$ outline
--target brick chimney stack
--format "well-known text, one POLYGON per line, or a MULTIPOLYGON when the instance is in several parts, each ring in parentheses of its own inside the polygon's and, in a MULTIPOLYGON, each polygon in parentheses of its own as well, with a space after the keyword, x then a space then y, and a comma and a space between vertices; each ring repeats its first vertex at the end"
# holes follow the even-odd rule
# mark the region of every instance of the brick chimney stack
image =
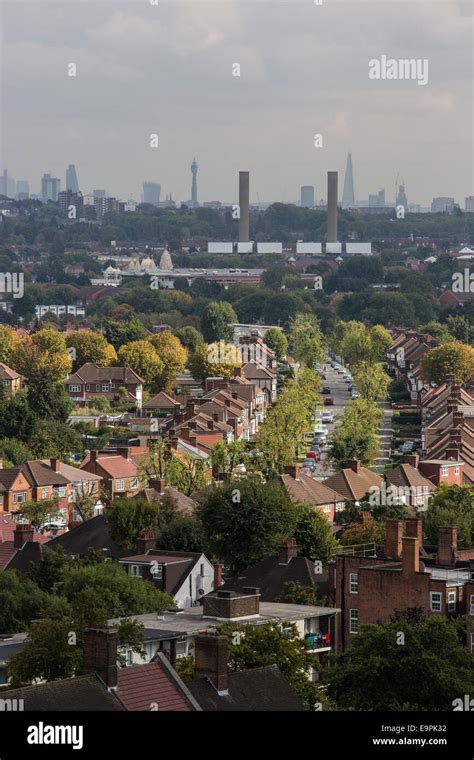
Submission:
POLYGON ((56 458, 51 458, 50 461, 50 465, 51 469, 53 469, 55 473, 60 473, 60 467, 61 463, 60 459, 56 458))
POLYGON ((219 589, 223 584, 223 565, 219 562, 214 563, 214 590, 219 589))
POLYGON ((160 495, 164 493, 166 485, 165 479, 157 477, 158 478, 150 478, 148 481, 148 487, 157 490, 160 495))
POLYGON ((285 542, 281 544, 278 559, 278 565, 288 565, 293 557, 298 557, 298 547, 295 538, 288 538, 285 542))
POLYGON ((402 553, 402 543, 404 527, 404 520, 386 520, 385 524, 386 528, 385 551, 385 557, 389 559, 400 560, 402 553))
POLYGON ((84 635, 84 662, 83 671, 85 674, 92 673, 96 673, 104 682, 108 688, 115 687, 117 684, 118 675, 117 658, 117 629, 105 627, 103 628, 87 628, 84 635))
POLYGON ((403 542, 402 555, 402 571, 403 575, 408 575, 419 572, 419 543, 417 537, 405 536, 402 541, 403 542))
POLYGON ((438 528, 438 542, 437 565, 442 566, 454 566, 456 561, 457 545, 457 536, 458 530, 456 526, 444 526, 438 528))
POLYGON ((406 535, 408 537, 416 538, 419 543, 419 547, 421 547, 423 542, 423 522, 421 518, 410 518, 405 521, 406 535))
POLYGON ((416 469, 418 469, 420 458, 418 454, 405 454, 403 458, 403 462, 412 466, 416 469))
POLYGON ((290 475, 292 477, 296 479, 298 477, 299 471, 299 467, 296 465, 286 465, 284 468, 284 474, 290 475))
POLYGON ((353 458, 343 463, 342 467, 344 468, 342 469, 351 469, 357 474, 359 474, 362 466, 360 460, 353 458))
POLYGON ((207 631, 199 634, 195 638, 195 677, 209 679, 219 695, 226 695, 228 692, 228 677, 227 673, 228 653, 228 642, 226 637, 214 632, 207 631))
POLYGON ((150 531, 142 530, 137 540, 136 548, 138 554, 146 554, 148 551, 156 548, 157 537, 155 531, 149 530, 150 531))
POLYGON ((34 534, 33 526, 29 524, 20 523, 15 526, 14 532, 14 548, 21 549, 26 542, 33 541, 34 534))

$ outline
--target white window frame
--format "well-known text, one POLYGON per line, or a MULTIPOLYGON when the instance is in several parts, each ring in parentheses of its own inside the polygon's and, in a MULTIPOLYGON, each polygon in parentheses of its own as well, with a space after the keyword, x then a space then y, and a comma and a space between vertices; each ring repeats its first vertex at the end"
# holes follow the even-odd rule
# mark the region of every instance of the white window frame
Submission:
POLYGON ((358 574, 356 573, 350 573, 349 578, 349 593, 352 594, 358 594, 358 574))
POLYGON ((20 492, 13 492, 13 503, 17 504, 24 503, 28 500, 26 491, 22 491, 20 492))
POLYGON ((80 392, 81 390, 81 385, 79 384, 70 384, 69 387, 69 392, 80 392))
POLYGON ((449 468, 444 466, 442 466, 441 469, 441 475, 443 476, 447 476, 448 474, 449 468))
POLYGON ((125 491, 125 480, 123 479, 118 479, 116 480, 115 491, 120 492, 118 491, 122 492, 125 491))
POLYGON ((470 597, 470 615, 474 615, 474 594, 471 594, 470 597))
POLYGON ((108 392, 110 388, 109 384, 105 383, 102 383, 101 390, 102 388, 102 392, 108 392))
POLYGON ((442 592, 430 592, 430 611, 440 613, 442 612, 442 592), (435 597, 437 598, 435 601, 435 597))
POLYGON ((96 387, 96 392, 100 392, 100 384, 96 384, 95 389, 96 387))
POLYGON ((459 475, 460 470, 459 465, 456 465, 455 468, 454 473, 455 471, 455 475, 459 475))
POLYGON ((456 612, 457 606, 457 598, 456 591, 454 590, 448 590, 448 612, 456 612))
POLYGON ((138 564, 130 564, 130 574, 132 577, 141 578, 143 577, 143 566, 138 564))
POLYGON ((350 608, 349 611, 349 634, 358 634, 358 608, 350 608))

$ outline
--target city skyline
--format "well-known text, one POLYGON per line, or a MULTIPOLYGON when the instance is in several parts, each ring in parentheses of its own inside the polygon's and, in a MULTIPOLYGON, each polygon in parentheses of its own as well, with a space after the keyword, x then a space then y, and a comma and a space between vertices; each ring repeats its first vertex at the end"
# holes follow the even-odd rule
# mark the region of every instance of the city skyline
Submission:
POLYGON ((34 193, 44 172, 60 177, 69 163, 74 161, 82 185, 87 190, 105 182, 113 196, 139 198, 143 180, 152 174, 175 199, 189 200, 189 156, 200 157, 200 201, 236 199, 238 166, 248 166, 252 174, 251 202, 295 202, 301 184, 314 185, 318 199, 324 194, 326 170, 337 170, 343 178, 345 157, 350 148, 357 168, 357 191, 360 199, 385 186, 389 202, 398 170, 404 177, 410 198, 427 207, 435 196, 455 197, 459 201, 472 194, 472 139, 470 79, 472 59, 470 3, 452 0, 442 4, 413 2, 407 14, 404 3, 346 3, 339 0, 318 7, 299 0, 290 3, 178 3, 187 13, 165 3, 152 7, 140 2, 67 5, 53 3, 27 4, 20 1, 3 6, 3 121, 2 162, 14 175, 28 180, 34 193), (371 81, 368 75, 368 61, 384 52, 430 60, 430 79, 422 89, 415 81, 371 81), (159 148, 149 148, 150 134, 159 135, 159 148), (76 77, 66 75, 71 61, 78 67, 76 77), (322 147, 315 147, 315 134, 322 134, 322 147), (232 76, 237 61, 241 76, 232 76))

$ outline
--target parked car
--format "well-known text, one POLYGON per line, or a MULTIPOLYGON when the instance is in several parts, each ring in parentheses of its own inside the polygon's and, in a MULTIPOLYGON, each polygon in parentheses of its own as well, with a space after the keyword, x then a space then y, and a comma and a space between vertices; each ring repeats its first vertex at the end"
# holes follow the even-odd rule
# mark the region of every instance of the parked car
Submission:
POLYGON ((316 468, 316 464, 313 458, 307 458, 303 461, 302 466, 303 468, 307 468, 313 472, 314 472, 316 468))
POLYGON ((354 399, 356 399, 360 397, 360 393, 357 390, 353 389, 351 394, 351 398, 354 399))
POLYGON ((329 395, 331 392, 330 388, 327 386, 323 386, 322 393, 324 395, 329 395))
POLYGON ((316 462, 320 460, 320 457, 319 452, 318 452, 311 450, 311 451, 307 453, 306 458, 308 459, 312 459, 316 462))
POLYGON ((314 436, 313 443, 321 443, 325 441, 327 437, 327 434, 325 430, 321 430, 323 431, 318 431, 314 436))
POLYGON ((332 423, 334 419, 332 412, 324 412, 322 416, 322 422, 325 424, 332 423))
POLYGON ((399 448, 399 450, 403 453, 408 453, 412 451, 415 447, 415 443, 412 441, 405 441, 399 448))
POLYGON ((326 406, 330 406, 334 405, 334 398, 330 396, 327 396, 324 400, 324 405, 326 406))

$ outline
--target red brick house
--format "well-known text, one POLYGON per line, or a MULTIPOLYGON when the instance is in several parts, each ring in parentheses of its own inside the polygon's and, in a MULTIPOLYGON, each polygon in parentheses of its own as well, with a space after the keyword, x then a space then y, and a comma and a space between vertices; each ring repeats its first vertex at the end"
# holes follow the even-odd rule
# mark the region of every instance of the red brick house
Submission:
POLYGON ((104 487, 111 499, 122 497, 131 497, 136 495, 140 489, 139 466, 132 458, 124 456, 120 454, 106 453, 99 453, 96 451, 92 451, 85 457, 79 469, 86 472, 101 476, 104 487))
POLYGON ((70 375, 66 381, 66 390, 71 399, 79 406, 85 408, 93 406, 94 399, 105 398, 112 402, 124 398, 128 400, 138 408, 142 407, 142 394, 144 381, 130 367, 102 367, 89 361, 74 373, 70 375))

